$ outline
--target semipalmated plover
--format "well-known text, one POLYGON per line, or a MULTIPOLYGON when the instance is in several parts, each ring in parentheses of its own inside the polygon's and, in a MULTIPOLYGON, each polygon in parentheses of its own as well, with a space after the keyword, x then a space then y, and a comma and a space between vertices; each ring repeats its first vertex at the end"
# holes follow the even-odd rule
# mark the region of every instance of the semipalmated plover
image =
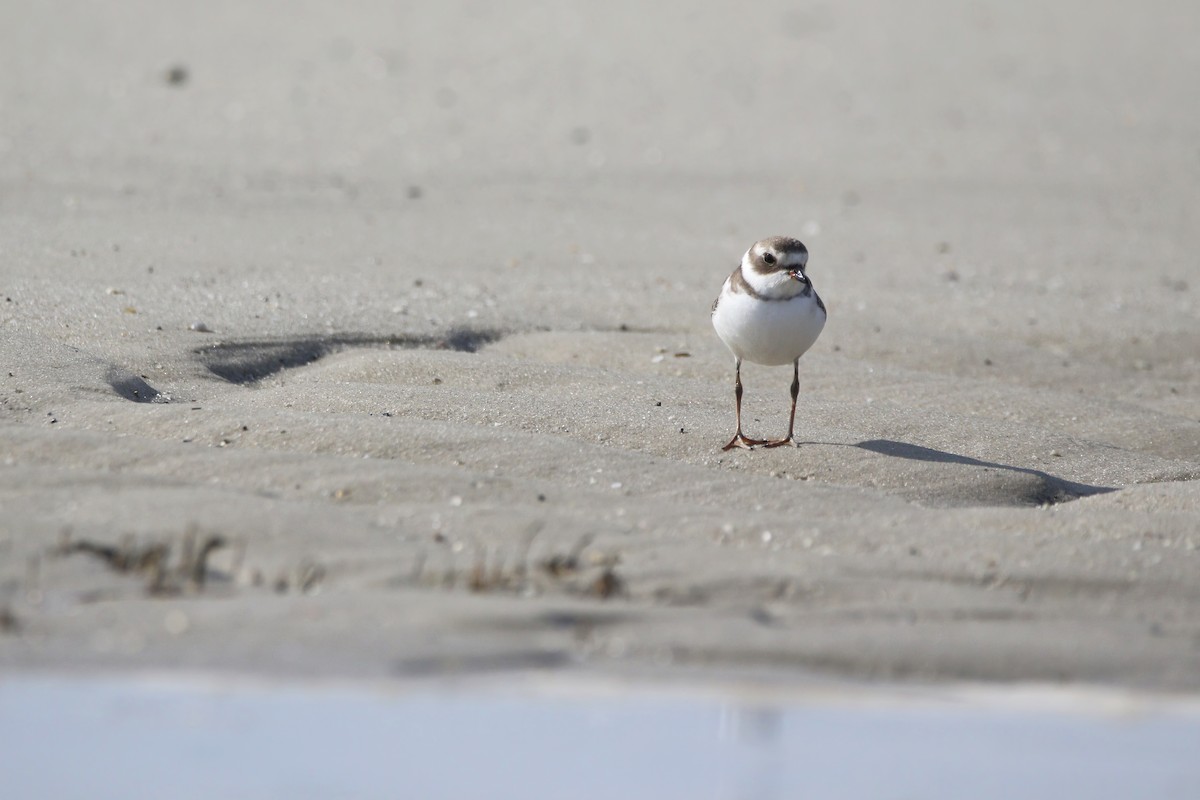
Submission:
POLYGON ((826 321, 826 309, 805 272, 808 256, 806 246, 795 238, 773 237, 757 242, 746 252, 738 266, 726 280, 712 308, 712 322, 718 335, 735 356, 735 403, 737 426, 736 433, 723 449, 738 447, 748 448, 761 444, 771 447, 795 443, 793 436, 796 403, 799 390, 798 360, 816 341, 826 321), (794 374, 791 390, 791 408, 787 436, 778 440, 757 440, 746 437, 742 432, 741 403, 743 392, 740 371, 742 360, 769 366, 793 363, 794 374))

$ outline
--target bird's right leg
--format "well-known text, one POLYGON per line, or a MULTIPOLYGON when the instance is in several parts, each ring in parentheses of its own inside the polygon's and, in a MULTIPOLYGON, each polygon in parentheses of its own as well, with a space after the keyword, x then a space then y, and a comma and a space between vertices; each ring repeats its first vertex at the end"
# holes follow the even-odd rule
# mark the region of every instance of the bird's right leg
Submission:
POLYGON ((735 357, 735 394, 736 432, 734 436, 722 449, 727 450, 737 447, 748 449, 756 445, 766 444, 766 440, 757 440, 746 437, 742 432, 741 411, 741 404, 743 393, 743 387, 740 376, 741 358, 735 357))

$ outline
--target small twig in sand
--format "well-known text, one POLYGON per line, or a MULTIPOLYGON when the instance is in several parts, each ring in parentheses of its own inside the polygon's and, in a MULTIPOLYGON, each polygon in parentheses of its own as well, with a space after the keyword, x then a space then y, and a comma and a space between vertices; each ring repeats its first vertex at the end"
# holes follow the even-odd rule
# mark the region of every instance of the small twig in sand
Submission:
POLYGON ((131 536, 123 537, 121 543, 116 546, 84 539, 74 541, 68 532, 64 532, 63 540, 55 551, 61 556, 79 553, 89 555, 102 561, 117 573, 141 573, 146 579, 145 590, 152 595, 176 595, 187 589, 198 592, 203 590, 208 577, 208 560, 213 551, 227 545, 224 537, 217 535, 208 536, 197 549, 194 529, 190 529, 183 535, 181 559, 173 571, 169 566, 170 545, 161 541, 138 547, 131 536))
POLYGON ((212 535, 205 540, 196 553, 191 563, 183 562, 180 569, 185 571, 188 582, 197 591, 203 590, 208 573, 207 562, 213 551, 226 546, 226 539, 219 535, 212 535))
POLYGON ((594 537, 591 533, 582 536, 571 551, 567 555, 557 554, 551 555, 540 562, 541 569, 555 578, 562 578, 577 573, 580 568, 580 559, 584 551, 591 543, 594 537))
POLYGON ((616 572, 611 565, 606 567, 600 575, 589 585, 587 593, 603 599, 608 599, 616 595, 628 596, 625 582, 616 572))
POLYGON ((554 580, 560 591, 603 599, 629 595, 625 580, 615 571, 620 559, 617 554, 598 554, 584 561, 584 553, 596 538, 590 533, 582 535, 568 552, 553 553, 535 562, 537 573, 531 574, 530 554, 534 542, 542 530, 545 522, 537 521, 530 525, 523 542, 511 560, 485 546, 474 546, 468 551, 473 553, 471 566, 460 575, 455 560, 455 547, 448 552, 449 566, 441 574, 429 570, 427 553, 423 550, 418 553, 406 580, 398 578, 388 582, 394 585, 404 583, 451 590, 458 588, 461 582, 471 593, 509 592, 523 595, 540 594, 544 587, 539 586, 538 575, 546 575, 554 580), (587 573, 595 576, 588 580, 587 573))

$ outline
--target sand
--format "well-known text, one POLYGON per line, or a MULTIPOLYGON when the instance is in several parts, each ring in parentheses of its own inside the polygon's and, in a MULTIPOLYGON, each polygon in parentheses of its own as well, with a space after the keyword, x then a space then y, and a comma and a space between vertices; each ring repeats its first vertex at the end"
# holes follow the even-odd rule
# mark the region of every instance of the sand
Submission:
MULTIPOLYGON (((1163 1, 1115 9, 1082 2, 986 4, 859 2, 833 5, 557 4, 350 4, 36 3, 0 10, 0 670, 180 670, 368 679, 536 669, 663 677, 760 675, 784 682, 841 679, 1079 683, 1173 691, 1200 690, 1200 232, 1193 213, 1200 173, 1195 6, 1163 1), (802 237, 830 322, 801 365, 800 448, 721 452, 733 429, 732 360, 710 328, 709 305, 743 250, 775 233, 802 237)), ((786 429, 788 369, 745 368, 747 433, 777 437, 786 429)))

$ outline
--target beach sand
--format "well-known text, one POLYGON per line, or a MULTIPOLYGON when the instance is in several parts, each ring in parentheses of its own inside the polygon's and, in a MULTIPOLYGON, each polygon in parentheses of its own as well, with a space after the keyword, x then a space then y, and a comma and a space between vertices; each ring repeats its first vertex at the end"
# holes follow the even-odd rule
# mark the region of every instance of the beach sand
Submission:
MULTIPOLYGON (((0 670, 75 671, 166 669, 369 679, 545 668, 656 677, 759 675, 783 682, 834 679, 1083 683, 1174 691, 1200 690, 1200 234, 1195 215, 1200 166, 1195 5, 1157 1, 1116 9, 1081 2, 985 4, 861 2, 834 4, 478 4, 114 3, 9 4, 0 16, 0 670), (733 429, 733 360, 710 328, 709 305, 745 248, 776 233, 801 237, 830 321, 800 367, 799 448, 721 452, 733 429)), ((789 369, 745 367, 747 433, 778 437, 786 429, 789 369)))

